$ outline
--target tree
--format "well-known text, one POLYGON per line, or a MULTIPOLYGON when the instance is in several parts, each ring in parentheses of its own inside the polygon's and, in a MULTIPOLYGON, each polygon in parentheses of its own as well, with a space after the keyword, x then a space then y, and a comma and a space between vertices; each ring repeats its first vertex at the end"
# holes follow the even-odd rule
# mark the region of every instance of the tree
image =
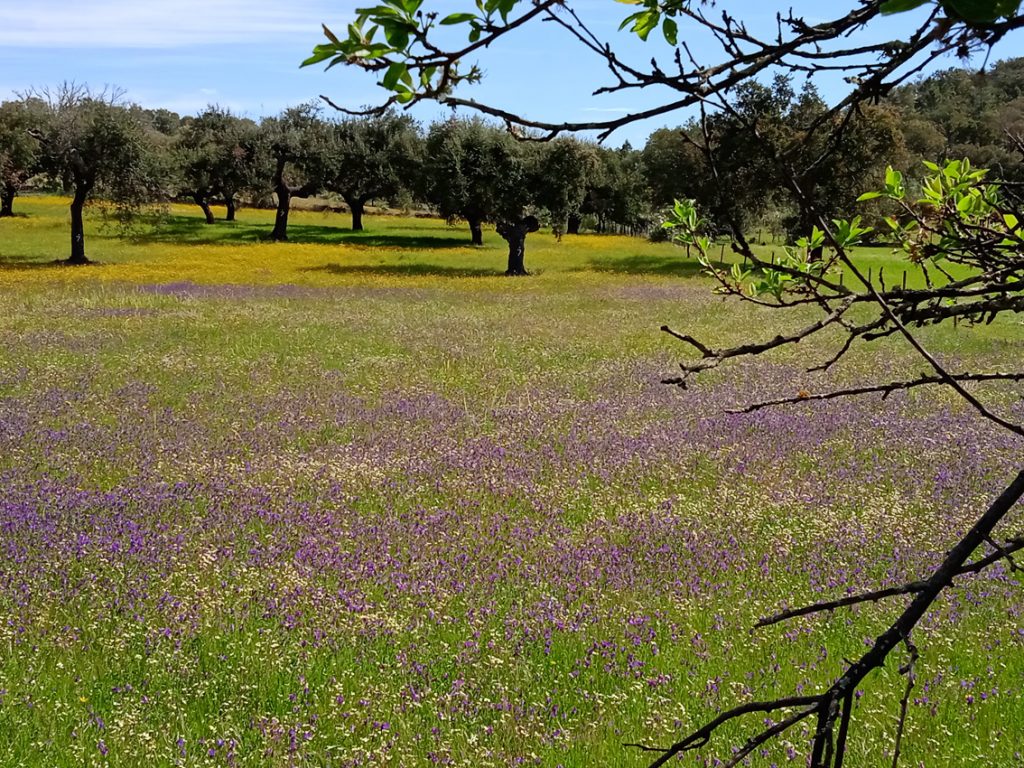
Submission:
POLYGON ((422 160, 422 144, 416 125, 409 117, 389 112, 379 116, 344 120, 334 126, 334 137, 331 154, 331 169, 325 182, 325 188, 342 196, 351 211, 353 232, 363 230, 362 218, 366 203, 372 199, 389 198, 410 187, 419 174, 419 167, 422 160))
MULTIPOLYGON (((641 155, 626 144, 615 150, 599 147, 597 168, 589 183, 586 195, 580 209, 580 214, 595 216, 598 232, 604 232, 609 222, 630 228, 639 224, 650 215, 648 203, 650 192, 645 176, 641 155)), ((579 219, 570 217, 567 231, 571 234, 578 233, 579 219)))
POLYGON ((215 106, 209 106, 196 117, 184 120, 176 136, 174 150, 182 186, 180 192, 190 197, 202 209, 207 224, 213 224, 215 220, 210 205, 214 197, 221 196, 227 209, 225 219, 232 222, 235 218, 236 197, 240 191, 252 185, 256 171, 255 126, 252 122, 235 116, 228 110, 215 106))
POLYGON ((472 245, 482 245, 482 223, 497 222, 518 199, 520 209, 525 203, 525 170, 521 146, 505 132, 478 119, 464 120, 453 119, 431 125, 426 139, 423 171, 424 197, 437 208, 439 214, 451 223, 461 219, 469 223, 472 245))
POLYGON ((567 223, 571 217, 578 217, 589 187, 597 172, 599 156, 592 145, 570 138, 561 138, 550 142, 535 145, 532 154, 530 187, 533 193, 533 201, 535 205, 548 211, 553 231, 558 235, 565 234, 567 223))
POLYGON ((946 69, 896 89, 889 100, 902 112, 905 134, 909 148, 923 159, 941 156, 968 157, 974 162, 990 168, 1004 179, 1024 180, 1024 162, 1014 150, 1012 136, 1020 134, 1024 105, 1024 59, 1012 59, 996 63, 986 74, 971 72, 961 68, 946 69))
MULTIPOLYGON (((892 218, 891 231, 913 262, 939 270, 944 259, 969 265, 969 277, 919 291, 875 288, 845 251, 868 232, 856 218, 835 223, 827 221, 787 160, 794 152, 779 152, 773 124, 743 104, 743 91, 759 76, 775 72, 802 74, 825 68, 846 75, 851 92, 804 127, 804 137, 813 137, 817 127, 832 123, 824 152, 833 152, 860 106, 880 98, 937 58, 951 51, 965 57, 1024 27, 1018 0, 865 0, 818 24, 788 12, 762 35, 727 11, 681 0, 640 0, 622 25, 645 41, 656 30, 675 50, 673 66, 639 69, 624 62, 564 0, 504 1, 471 7, 439 20, 437 14, 419 12, 419 0, 386 0, 359 12, 346 37, 328 34, 305 63, 345 64, 385 74, 381 84, 391 93, 381 108, 429 99, 491 115, 552 138, 567 131, 594 130, 604 139, 622 125, 692 106, 701 108, 700 145, 712 171, 730 158, 714 140, 714 120, 736 121, 771 163, 771 171, 788 187, 799 209, 817 221, 779 265, 762 262, 736 231, 737 247, 754 267, 723 274, 713 268, 702 218, 692 201, 677 201, 670 226, 700 252, 725 293, 784 309, 794 306, 819 310, 819 318, 808 327, 727 349, 716 349, 685 334, 672 333, 698 353, 701 359, 683 364, 682 386, 695 374, 734 359, 793 344, 823 331, 842 330, 845 340, 825 367, 833 366, 855 342, 899 335, 915 350, 928 370, 915 379, 822 394, 821 399, 939 384, 952 389, 986 419, 1024 438, 1024 427, 991 410, 964 384, 992 380, 1024 380, 1022 373, 950 373, 918 340, 910 328, 965 317, 981 322, 1006 311, 1024 311, 1019 285, 1024 277, 1024 211, 1012 188, 991 184, 966 162, 934 167, 917 205, 910 205, 901 173, 887 172, 886 188, 876 194, 901 209, 902 219, 892 218), (612 75, 612 82, 602 93, 652 87, 669 89, 672 97, 649 109, 602 121, 558 122, 537 120, 457 95, 458 88, 482 78, 479 66, 464 67, 463 60, 527 24, 543 20, 562 27, 612 75), (703 32, 721 48, 719 59, 703 65, 694 58, 691 46, 677 47, 681 21, 703 32), (915 29, 898 42, 878 26, 880 17, 929 5, 915 29), (467 43, 446 49, 439 26, 464 28, 467 43), (828 270, 840 264, 854 276, 859 289, 837 282, 828 270)), ((910 633, 956 576, 978 572, 1024 546, 1024 536, 997 542, 995 528, 1024 493, 1022 470, 926 578, 899 587, 786 612, 761 624, 868 600, 911 594, 913 598, 885 632, 824 691, 741 705, 725 712, 667 748, 643 747, 659 755, 651 766, 663 765, 683 752, 705 746, 722 725, 753 714, 769 721, 729 756, 726 766, 737 766, 771 740, 813 717, 810 768, 838 768, 844 761, 856 686, 903 644, 909 658, 901 670, 908 678, 893 758, 896 763, 917 655, 910 633), (987 542, 993 551, 971 561, 972 554, 987 542)))
POLYGON ((273 166, 272 184, 277 200, 275 225, 268 239, 286 242, 291 199, 308 197, 323 189, 328 175, 332 140, 331 128, 321 117, 319 108, 311 104, 286 109, 279 117, 265 119, 260 126, 261 140, 273 166))
POLYGON ((675 199, 688 198, 708 201, 707 185, 711 173, 706 166, 704 158, 687 134, 698 129, 692 124, 686 127, 657 129, 650 134, 641 152, 642 169, 650 191, 650 202, 657 208, 670 206, 675 199))
POLYGON ((30 135, 30 130, 42 130, 45 117, 43 106, 38 100, 26 98, 20 100, 3 102, 0 106, 0 217, 14 216, 13 207, 14 199, 25 182, 39 171, 40 149, 38 142, 30 135))
POLYGON ((120 94, 116 92, 95 93, 82 86, 65 84, 52 91, 45 90, 33 95, 40 99, 46 118, 41 127, 33 129, 32 134, 40 145, 40 168, 71 193, 71 251, 67 263, 77 265, 89 263, 85 253, 83 210, 87 201, 94 195, 102 196, 124 211, 128 211, 154 198, 159 192, 159 180, 155 171, 153 154, 147 140, 145 129, 135 113, 120 104, 120 94))

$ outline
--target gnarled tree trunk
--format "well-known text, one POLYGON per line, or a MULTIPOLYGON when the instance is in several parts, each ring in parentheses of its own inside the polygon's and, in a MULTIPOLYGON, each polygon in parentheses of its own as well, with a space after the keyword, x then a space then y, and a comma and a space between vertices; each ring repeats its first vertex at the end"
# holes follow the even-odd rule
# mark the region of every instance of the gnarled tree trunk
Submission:
POLYGON ((284 241, 288 239, 287 230, 291 199, 295 197, 304 198, 311 196, 320 188, 317 183, 309 182, 301 186, 290 186, 284 178, 284 171, 287 163, 287 159, 278 159, 273 181, 274 185, 274 191, 277 197, 277 209, 275 217, 275 226, 268 238, 275 241, 284 241))
POLYGON ((509 248, 508 265, 505 274, 509 276, 522 276, 530 274, 526 271, 524 262, 525 254, 525 241, 528 233, 538 231, 539 223, 535 216, 526 216, 516 221, 500 223, 497 227, 497 232, 508 242, 509 248))
POLYGON ((225 193, 224 196, 226 208, 226 212, 225 221, 231 222, 235 221, 236 206, 233 194, 225 193))
POLYGON ((581 217, 577 214, 570 214, 567 221, 566 234, 577 235, 578 236, 581 224, 581 217))
POLYGON ((192 197, 194 201, 201 209, 204 215, 206 224, 211 225, 215 223, 215 218, 210 207, 206 194, 199 191, 192 192, 192 197))
POLYGON ((71 254, 68 260, 69 264, 79 265, 90 263, 85 254, 83 210, 91 185, 84 183, 80 183, 75 187, 75 191, 70 208, 71 222, 71 254))
POLYGON ((273 179, 274 189, 277 199, 277 205, 274 228, 268 238, 275 241, 287 241, 287 229, 292 190, 283 177, 287 160, 283 158, 278 158, 273 179))
POLYGON ((470 227, 472 245, 481 246, 483 245, 482 231, 482 218, 475 216, 467 216, 466 220, 470 227))
POLYGON ((362 219, 365 208, 365 200, 361 198, 346 196, 344 198, 350 210, 352 221, 351 231, 363 231, 362 219))
POLYGON ((13 201, 17 193, 17 189, 14 184, 5 183, 0 191, 0 217, 9 217, 13 216, 13 201))
POLYGON ((269 238, 276 241, 286 241, 289 212, 290 212, 291 190, 287 184, 280 184, 275 187, 275 193, 277 197, 277 206, 275 218, 275 224, 269 238))

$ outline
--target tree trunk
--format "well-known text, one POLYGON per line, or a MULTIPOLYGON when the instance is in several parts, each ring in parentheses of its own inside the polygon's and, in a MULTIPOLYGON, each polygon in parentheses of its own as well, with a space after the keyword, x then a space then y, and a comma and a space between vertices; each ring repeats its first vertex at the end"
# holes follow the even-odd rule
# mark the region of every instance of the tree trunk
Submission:
POLYGON ((13 217, 13 201, 17 191, 13 184, 5 184, 0 193, 0 217, 13 217))
POLYGON ((83 210, 89 189, 87 185, 81 184, 75 187, 75 193, 70 207, 71 221, 71 254, 67 263, 77 265, 90 263, 85 254, 83 210))
MULTIPOLYGON (((801 206, 799 221, 800 230, 797 234, 797 237, 807 237, 809 240, 814 227, 817 223, 817 218, 814 213, 809 207, 801 206)), ((819 246, 810 250, 808 257, 810 262, 820 262, 823 257, 823 246, 819 246)))
POLYGON ((281 186, 275 191, 278 199, 274 227, 269 239, 276 241, 287 241, 287 228, 290 209, 291 191, 286 184, 281 186))
POLYGON ((570 214, 567 221, 566 234, 578 235, 581 224, 581 217, 577 214, 570 214))
POLYGON ((268 238, 275 241, 286 241, 288 220, 292 190, 284 178, 284 170, 287 161, 283 158, 278 158, 273 179, 274 191, 277 197, 277 207, 274 227, 268 238))
POLYGON ((352 231, 363 231, 362 219, 364 211, 365 203, 362 199, 345 197, 346 203, 350 209, 352 220, 352 231))
POLYGON ((539 224, 538 220, 531 215, 514 222, 503 222, 497 226, 498 233, 507 241, 509 246, 508 265, 505 274, 509 276, 522 276, 530 274, 525 270, 525 241, 528 233, 537 231, 539 224))
POLYGON ((225 194, 224 196, 226 208, 226 212, 225 221, 231 222, 235 221, 236 206, 233 194, 225 194))
POLYGON ((206 224, 210 225, 215 223, 215 219, 206 196, 203 194, 195 191, 192 195, 194 202, 200 207, 204 214, 206 224))
POLYGON ((467 218, 471 234, 471 241, 474 246, 483 246, 482 229, 482 220, 478 217, 472 216, 467 218))

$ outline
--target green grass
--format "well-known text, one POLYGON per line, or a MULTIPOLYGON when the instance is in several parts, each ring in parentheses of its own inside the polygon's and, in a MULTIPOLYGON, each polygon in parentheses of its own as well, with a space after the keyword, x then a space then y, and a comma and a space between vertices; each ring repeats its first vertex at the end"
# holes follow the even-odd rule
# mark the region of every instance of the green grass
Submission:
MULTIPOLYGON (((0 766, 355 765, 644 765, 646 757, 623 742, 667 743, 733 703, 825 685, 884 628, 900 604, 878 605, 749 634, 755 619, 780 607, 921 573, 1019 461, 1019 447, 988 432, 951 397, 935 393, 734 418, 722 411, 757 394, 918 372, 922 367, 896 338, 857 348, 833 378, 810 378, 803 369, 828 355, 824 340, 700 377, 688 393, 658 385, 688 351, 657 329, 664 323, 716 345, 769 336, 808 320, 720 299, 681 248, 622 237, 530 235, 526 249, 531 278, 504 279, 504 243, 490 230, 483 249, 468 246, 468 231, 433 220, 367 216, 367 232, 349 233, 347 216, 295 211, 289 244, 264 243, 273 212, 241 210, 237 224, 203 225, 196 209, 176 206, 164 226, 123 241, 90 225, 87 249, 100 265, 76 270, 48 263, 66 253, 66 210, 61 199, 17 199, 24 218, 0 221, 0 735, 0 766), (951 489, 935 478, 944 470, 957 477, 951 489)), ((905 747, 906 765, 1017 765, 1024 714, 1020 589, 1007 578, 970 583, 939 606, 916 638, 922 654, 905 747)), ((921 332, 930 349, 966 367, 1004 367, 1021 358, 1024 333, 1018 318, 975 329, 931 328, 921 332)), ((849 765, 888 765, 901 680, 895 661, 864 685, 849 765)), ((688 765, 728 755, 761 721, 727 730, 688 765)), ((762 757, 757 764, 804 764, 807 731, 762 757)), ((874 248, 856 253, 862 264, 899 274, 900 260, 874 248)), ((998 390, 999 405, 1013 408, 1019 390, 998 390)))

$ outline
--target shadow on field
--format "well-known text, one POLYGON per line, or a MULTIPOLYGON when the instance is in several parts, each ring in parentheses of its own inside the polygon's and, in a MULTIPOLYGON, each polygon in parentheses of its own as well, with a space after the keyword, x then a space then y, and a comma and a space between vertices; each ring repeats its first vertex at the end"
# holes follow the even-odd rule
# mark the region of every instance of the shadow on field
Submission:
POLYGON ((626 274, 646 274, 672 276, 692 276, 700 274, 703 268, 695 259, 687 259, 681 256, 677 257, 645 256, 637 255, 620 258, 591 259, 588 265, 592 271, 626 274))
POLYGON ((73 265, 68 263, 66 255, 56 259, 43 257, 36 255, 14 255, 0 254, 0 270, 8 270, 12 271, 19 270, 58 269, 72 269, 95 264, 98 262, 92 262, 88 265, 73 265))
POLYGON ((333 242, 359 247, 374 248, 438 249, 457 248, 468 248, 472 247, 469 237, 450 237, 431 235, 398 235, 376 234, 364 232, 341 232, 336 232, 333 242))
MULTIPOLYGON (((392 234, 369 231, 355 232, 341 227, 293 223, 288 226, 288 242, 299 244, 339 244, 367 248, 432 249, 472 247, 468 233, 461 236, 413 233, 407 234, 392 234)), ((267 240, 272 228, 268 223, 230 222, 220 220, 208 225, 200 217, 173 215, 166 219, 154 230, 136 235, 132 241, 142 244, 164 243, 175 244, 203 244, 207 245, 263 242, 267 240)))
POLYGON ((413 277, 418 276, 472 277, 494 277, 501 276, 501 271, 495 268, 474 268, 452 267, 422 263, 418 263, 402 265, 343 265, 335 263, 331 263, 322 266, 305 268, 300 271, 307 272, 323 272, 340 276, 363 275, 381 275, 413 277))

